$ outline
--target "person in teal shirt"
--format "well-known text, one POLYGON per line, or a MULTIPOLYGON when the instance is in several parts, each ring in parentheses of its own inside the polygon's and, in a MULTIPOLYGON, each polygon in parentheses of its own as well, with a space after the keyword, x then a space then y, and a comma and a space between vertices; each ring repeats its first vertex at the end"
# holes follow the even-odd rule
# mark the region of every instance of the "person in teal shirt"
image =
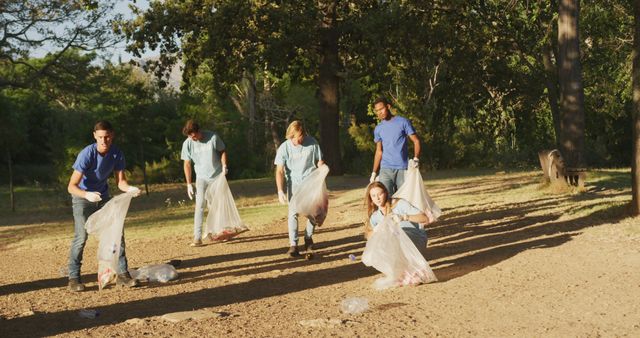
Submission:
POLYGON ((369 224, 365 229, 365 236, 367 240, 377 225, 381 223, 387 215, 391 215, 400 226, 423 256, 425 255, 427 240, 427 236, 426 231, 419 225, 429 223, 427 215, 419 210, 403 199, 390 199, 388 191, 384 184, 378 181, 369 184, 366 191, 366 201, 369 224))
MULTIPOLYGON (((274 162, 276 169, 275 175, 279 202, 285 205, 297 192, 297 188, 308 175, 318 167, 324 164, 320 147, 317 141, 306 133, 303 123, 300 121, 293 121, 288 127, 286 133, 287 140, 280 145, 277 151, 274 162), (285 177, 286 179, 286 195, 285 192, 285 177)), ((288 213, 288 224, 289 248, 287 253, 292 257, 296 257, 301 256, 297 247, 298 239, 298 214, 290 207, 288 213)), ((311 221, 307 220, 307 224, 305 229, 304 242, 305 251, 311 250, 313 243, 312 237, 315 226, 311 221)))
POLYGON ((190 245, 195 247, 202 245, 202 228, 204 216, 204 195, 207 188, 214 180, 220 174, 226 175, 228 171, 227 166, 227 157, 226 148, 224 143, 216 132, 205 130, 201 130, 199 124, 195 121, 190 119, 184 124, 183 133, 187 137, 182 145, 181 158, 184 162, 183 168, 187 186, 187 192, 189 199, 193 200, 194 194, 194 188, 192 182, 192 167, 196 174, 195 187, 195 204, 193 241, 190 245))

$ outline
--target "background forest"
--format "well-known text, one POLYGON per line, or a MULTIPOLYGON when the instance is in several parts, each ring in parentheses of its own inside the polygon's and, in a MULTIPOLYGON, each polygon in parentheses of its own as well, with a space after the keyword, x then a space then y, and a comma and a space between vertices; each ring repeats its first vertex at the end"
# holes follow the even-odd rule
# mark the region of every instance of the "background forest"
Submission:
MULTIPOLYGON (((272 176, 275 149, 284 139, 284 130, 291 119, 303 119, 310 132, 320 141, 333 173, 369 174, 374 150, 372 132, 376 122, 369 103, 380 94, 392 99, 394 112, 411 119, 423 143, 421 163, 424 169, 484 167, 532 167, 538 165, 537 151, 558 147, 554 116, 558 110, 557 40, 558 4, 554 1, 416 1, 212 1, 152 1, 147 9, 135 10, 133 20, 109 15, 112 5, 98 1, 9 1, 0 3, 3 30, 0 34, 0 137, 2 185, 10 175, 16 185, 44 184, 64 192, 72 163, 81 148, 92 141, 91 131, 96 119, 110 119, 116 130, 116 144, 124 150, 132 181, 154 183, 181 181, 183 177, 179 153, 184 136, 179 131, 189 117, 220 133, 228 148, 231 179, 272 176), (100 49, 124 38, 131 52, 140 55, 146 50, 158 50, 160 56, 134 64, 113 62, 100 56, 100 49), (29 52, 44 42, 60 47, 43 57, 33 58, 29 52), (168 72, 180 66, 184 76, 177 86, 168 72), (33 28, 41 29, 34 35, 24 33, 33 28)), ((587 167, 629 167, 632 153, 632 106, 631 83, 633 35, 633 7, 625 0, 582 1, 580 8, 579 42, 584 92, 584 154, 587 167)))

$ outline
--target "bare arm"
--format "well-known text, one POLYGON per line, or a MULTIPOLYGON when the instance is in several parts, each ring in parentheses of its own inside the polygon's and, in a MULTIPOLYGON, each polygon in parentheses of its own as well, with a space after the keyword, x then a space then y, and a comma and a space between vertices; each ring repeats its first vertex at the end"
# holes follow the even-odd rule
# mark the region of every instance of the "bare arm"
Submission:
POLYGON ((421 211, 421 213, 413 215, 406 215, 406 220, 410 222, 417 223, 429 223, 429 220, 425 213, 422 213, 421 211))
POLYGON ((192 178, 192 168, 191 161, 189 160, 184 160, 183 168, 186 182, 187 185, 191 184, 192 178))
POLYGON ((226 167, 228 162, 227 161, 227 154, 226 150, 222 150, 220 153, 222 166, 225 167, 226 167))
POLYGON ((409 135, 409 138, 412 142, 414 146, 414 156, 415 158, 419 158, 421 150, 420 140, 419 139, 416 133, 411 135, 409 135))
POLYGON ((130 187, 127 181, 126 176, 124 170, 120 171, 115 171, 115 177, 118 188, 123 192, 127 192, 130 187))
POLYGON ((68 185, 68 192, 73 195, 81 198, 85 198, 87 192, 79 188, 79 184, 82 178, 83 174, 80 172, 76 170, 75 169, 71 176, 68 185))
POLYGON ((277 165, 275 174, 276 182, 277 187, 278 191, 283 191, 284 193, 284 183, 285 179, 284 170, 284 166, 282 165, 277 165))
POLYGON ((374 157, 373 168, 372 172, 378 173, 379 170, 382 157, 382 150, 383 152, 382 146, 382 142, 377 142, 376 144, 376 148, 374 157))

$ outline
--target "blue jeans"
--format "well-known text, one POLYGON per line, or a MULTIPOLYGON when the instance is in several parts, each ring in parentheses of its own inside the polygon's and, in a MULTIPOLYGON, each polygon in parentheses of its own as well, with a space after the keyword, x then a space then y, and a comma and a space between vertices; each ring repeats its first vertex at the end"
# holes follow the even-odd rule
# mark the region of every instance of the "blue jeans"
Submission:
POLYGON ((215 178, 206 179, 204 178, 196 178, 195 186, 196 190, 195 195, 195 202, 194 225, 194 241, 202 240, 202 232, 204 216, 204 210, 206 205, 205 198, 205 193, 207 189, 214 180, 215 178))
MULTIPOLYGON (((297 246, 298 240, 298 214, 290 208, 288 210, 288 231, 290 246, 297 246)), ((307 220, 304 237, 308 239, 312 238, 315 226, 311 221, 307 220)), ((287 189, 288 201, 290 202, 293 195, 293 191, 297 189, 297 185, 293 185, 287 181, 287 189)))
MULTIPOLYGON (((90 202, 82 197, 72 196, 72 205, 74 221, 74 237, 71 244, 68 267, 69 273, 69 278, 79 278, 82 262, 83 252, 88 236, 84 226, 89 216, 104 206, 110 198, 106 198, 99 202, 90 202)), ((126 257, 125 249, 124 230, 123 232, 120 247, 118 273, 119 275, 128 271, 128 265, 126 257)))
POLYGON ((406 170, 399 169, 395 169, 381 168, 378 178, 378 181, 384 185, 387 189, 389 193, 389 198, 397 191, 399 187, 401 187, 404 182, 404 177, 406 170))

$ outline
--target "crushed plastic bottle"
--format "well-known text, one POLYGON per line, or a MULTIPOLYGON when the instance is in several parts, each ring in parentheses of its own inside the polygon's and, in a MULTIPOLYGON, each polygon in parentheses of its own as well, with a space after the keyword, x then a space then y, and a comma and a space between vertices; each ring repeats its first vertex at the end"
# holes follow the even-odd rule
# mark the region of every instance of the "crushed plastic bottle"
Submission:
POLYGON ((99 316, 100 313, 96 310, 92 309, 83 309, 79 311, 79 315, 80 317, 90 319, 94 319, 99 316))
POLYGON ((351 261, 355 261, 356 260, 356 256, 353 254, 351 254, 348 256, 351 261))
POLYGON ((361 313, 369 309, 368 299, 364 298, 352 297, 343 300, 341 304, 341 308, 342 312, 350 314, 357 314, 361 313))

